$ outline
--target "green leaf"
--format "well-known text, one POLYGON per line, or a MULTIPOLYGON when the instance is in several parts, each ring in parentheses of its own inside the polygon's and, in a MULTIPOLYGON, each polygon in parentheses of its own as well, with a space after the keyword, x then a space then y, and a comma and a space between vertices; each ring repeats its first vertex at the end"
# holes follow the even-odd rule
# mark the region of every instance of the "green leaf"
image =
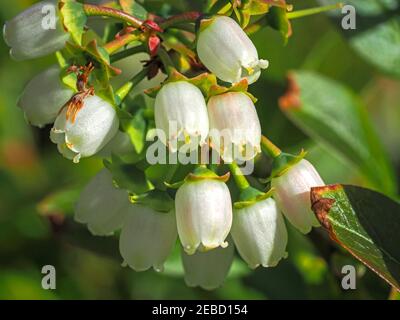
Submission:
MULTIPOLYGON (((400 77, 400 25, 399 4, 398 0, 346 0, 346 4, 354 6, 357 14, 356 21, 356 30, 343 30, 343 36, 348 37, 351 45, 364 59, 384 72, 393 76, 400 77)), ((336 17, 335 25, 340 26, 344 15, 339 12, 333 12, 328 13, 336 17)), ((333 4, 337 2, 336 0, 317 0, 322 4, 333 4)))
POLYGON ((130 197, 130 201, 135 204, 138 204, 149 207, 159 212, 163 212, 167 213, 171 211, 174 207, 174 200, 169 196, 167 192, 158 190, 153 190, 145 194, 138 196, 134 196, 130 197))
POLYGON ((382 146, 373 129, 367 113, 360 99, 345 87, 333 81, 315 73, 306 71, 292 73, 289 78, 289 91, 280 100, 280 107, 295 124, 312 138, 334 152, 349 164, 358 169, 365 177, 374 189, 378 189, 389 195, 396 195, 397 186, 392 167, 382 146))
POLYGON ((359 53, 363 57, 368 61, 384 71, 395 76, 400 77, 400 17, 397 17, 377 26, 376 27, 357 36, 352 39, 351 42, 353 46, 359 53), (377 48, 379 48, 379 52, 377 52, 377 48))
POLYGON ((82 38, 87 20, 87 17, 83 8, 83 4, 70 0, 62 0, 60 3, 60 10, 62 17, 63 24, 65 28, 71 35, 73 39, 78 45, 82 45, 82 38))
POLYGON ((269 12, 267 13, 266 17, 268 25, 274 29, 280 32, 285 42, 287 42, 288 38, 292 35, 292 27, 290 22, 287 16, 287 9, 276 6, 273 6, 275 7, 271 7, 269 12))
POLYGON ((313 188, 311 194, 312 208, 323 227, 329 232, 330 237, 393 286, 400 290, 400 204, 377 192, 359 187, 344 185, 332 185, 328 186, 313 188))
POLYGON ((144 172, 138 168, 134 164, 123 162, 123 160, 113 154, 112 161, 105 160, 104 163, 105 167, 110 170, 113 176, 115 182, 119 188, 127 190, 133 194, 138 195, 144 194, 154 189, 154 187, 151 183, 147 178, 144 172))
POLYGON ((128 134, 133 145, 135 149, 136 153, 140 154, 143 150, 145 145, 145 140, 147 125, 143 115, 143 110, 141 109, 133 116, 126 112, 121 110, 120 113, 124 113, 126 115, 120 119, 121 129, 128 134))
POLYGON ((119 2, 123 10, 133 16, 142 20, 147 20, 148 18, 148 13, 146 9, 136 1, 134 0, 119 0, 119 2))

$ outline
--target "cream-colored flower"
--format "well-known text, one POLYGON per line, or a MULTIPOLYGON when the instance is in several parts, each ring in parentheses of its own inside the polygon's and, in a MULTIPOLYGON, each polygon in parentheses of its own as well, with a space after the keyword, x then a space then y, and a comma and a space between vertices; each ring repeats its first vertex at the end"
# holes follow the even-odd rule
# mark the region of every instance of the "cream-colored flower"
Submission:
POLYGON ((303 159, 292 167, 282 175, 276 178, 272 179, 272 186, 275 190, 274 197, 279 207, 285 215, 288 220, 298 229, 303 233, 307 233, 310 232, 313 226, 319 226, 319 223, 311 209, 310 191, 312 187, 324 186, 325 184, 316 170, 311 163, 304 159, 303 159))
POLYGON ((258 80, 262 69, 268 68, 268 61, 259 59, 256 47, 237 23, 231 18, 224 16, 213 17, 211 22, 209 21, 205 22, 206 26, 200 31, 197 42, 197 52, 203 64, 220 79, 226 82, 235 83, 239 82, 241 79, 246 78, 250 84, 258 80))

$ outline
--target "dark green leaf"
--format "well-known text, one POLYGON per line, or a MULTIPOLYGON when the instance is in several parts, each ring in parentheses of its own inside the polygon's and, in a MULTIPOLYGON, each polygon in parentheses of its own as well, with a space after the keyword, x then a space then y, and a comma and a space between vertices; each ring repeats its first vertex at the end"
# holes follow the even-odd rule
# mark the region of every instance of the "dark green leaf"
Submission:
POLYGON ((270 26, 274 29, 280 32, 285 41, 285 43, 292 34, 292 29, 291 24, 287 16, 287 12, 285 8, 278 7, 274 6, 275 7, 271 7, 269 12, 267 13, 266 18, 269 26, 270 26))
POLYGON ((121 188, 127 190, 132 193, 136 195, 140 195, 154 189, 153 185, 151 183, 147 178, 144 172, 136 167, 134 164, 123 162, 119 157, 112 155, 112 162, 105 160, 104 162, 105 166, 111 171, 114 180, 120 189, 121 188))
MULTIPOLYGON (((356 30, 343 30, 344 36, 349 38, 350 43, 355 50, 367 61, 374 65, 384 72, 395 76, 400 77, 400 27, 399 2, 396 0, 347 0, 346 4, 354 6, 357 14, 356 19, 356 30)), ((340 25, 344 15, 340 13, 331 12, 330 14, 337 16, 335 24, 340 25)), ((335 0, 318 0, 323 4, 332 4, 338 2, 335 0)))
POLYGON ((321 224, 326 228, 332 239, 338 243, 393 286, 400 290, 400 204, 379 193, 359 187, 344 185, 333 185, 329 186, 313 188, 311 192, 312 207, 321 224))

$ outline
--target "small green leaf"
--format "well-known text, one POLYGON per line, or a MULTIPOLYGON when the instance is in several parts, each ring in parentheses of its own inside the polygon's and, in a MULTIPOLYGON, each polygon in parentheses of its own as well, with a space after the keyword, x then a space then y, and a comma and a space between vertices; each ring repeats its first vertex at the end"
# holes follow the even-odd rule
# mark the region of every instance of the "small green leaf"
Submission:
POLYGON ((137 154, 139 154, 143 151, 145 144, 145 140, 147 125, 143 115, 143 109, 141 109, 133 116, 127 112, 120 110, 119 113, 124 113, 123 117, 119 119, 122 130, 128 134, 137 154))
POLYGON ((327 229, 331 238, 393 286, 400 290, 400 204, 379 193, 359 187, 344 185, 332 185, 328 186, 313 188, 311 192, 312 208, 323 227, 327 229))
POLYGON ((78 2, 70 0, 62 0, 60 3, 60 11, 62 15, 62 19, 64 27, 71 35, 73 39, 78 45, 82 45, 82 38, 87 20, 87 16, 86 15, 82 4, 78 2))
POLYGON ((374 130, 361 100, 345 87, 331 80, 312 72, 301 71, 293 73, 290 77, 289 92, 279 100, 281 108, 292 121, 309 136, 334 152, 349 164, 358 169, 370 183, 372 187, 381 190, 389 195, 396 195, 397 186, 393 169, 383 148, 374 130))
POLYGON ((131 196, 130 199, 132 203, 147 206, 159 212, 163 212, 167 213, 174 209, 174 203, 173 199, 169 196, 167 192, 158 190, 153 190, 145 194, 138 196, 131 196))
POLYGON ((280 32, 285 42, 287 42, 288 38, 292 35, 292 27, 290 22, 287 16, 287 12, 286 8, 278 7, 279 6, 274 6, 273 8, 272 6, 266 16, 267 21, 269 26, 276 30, 280 32))
POLYGON ((119 188, 127 190, 135 195, 141 195, 147 193, 155 188, 147 178, 144 172, 138 168, 133 164, 124 162, 122 159, 114 155, 112 157, 112 161, 105 160, 104 163, 105 167, 110 170, 113 176, 115 182, 119 188))

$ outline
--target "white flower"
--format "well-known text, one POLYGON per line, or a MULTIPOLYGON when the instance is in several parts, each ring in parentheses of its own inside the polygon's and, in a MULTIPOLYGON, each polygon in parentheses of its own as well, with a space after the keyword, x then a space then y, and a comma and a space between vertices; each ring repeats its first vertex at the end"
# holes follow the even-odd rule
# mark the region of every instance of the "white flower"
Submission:
POLYGON ((157 271, 163 271, 163 265, 176 243, 177 235, 175 215, 173 211, 168 213, 158 212, 150 208, 136 205, 130 205, 129 211, 123 226, 120 238, 120 252, 126 264, 136 271, 145 271, 152 267, 157 271))
POLYGON ((232 223, 232 205, 229 190, 225 183, 221 181, 208 179, 202 179, 198 181, 188 181, 179 188, 175 200, 178 231, 181 242, 185 250, 189 254, 193 254, 198 248, 205 251, 219 247, 225 247, 229 244, 225 240, 229 233, 232 223))
POLYGON ((234 83, 238 82, 246 77, 250 85, 260 78, 261 70, 268 67, 268 61, 264 60, 259 60, 257 50, 253 43, 237 23, 231 18, 224 16, 219 16, 210 21, 205 22, 206 26, 200 31, 197 42, 197 51, 200 59, 205 66, 220 79, 226 82, 234 83))
POLYGON ((90 181, 81 194, 75 208, 75 221, 82 223, 87 224, 92 234, 102 236, 110 235, 122 227, 123 221, 127 213, 127 209, 130 204, 128 193, 124 190, 118 189, 114 187, 111 173, 107 169, 103 169, 90 181))
POLYGON ((231 92, 211 97, 208 103, 208 110, 210 125, 210 139, 212 146, 220 152, 222 158, 227 162, 231 162, 234 160, 252 160, 261 150, 260 144, 261 142, 261 127, 257 113, 253 102, 245 93, 239 92, 231 92))
POLYGON ((272 179, 272 187, 275 188, 275 192, 274 197, 277 202, 278 206, 282 211, 290 222, 298 229, 305 234, 311 231, 313 226, 319 226, 319 223, 311 209, 310 191, 312 187, 324 186, 325 184, 316 170, 307 160, 303 159, 292 167, 289 170, 279 177, 272 179))
POLYGON ((234 218, 231 233, 235 244, 241 256, 253 270, 260 265, 264 267, 271 267, 276 266, 281 259, 287 257, 286 248, 288 238, 286 228, 282 214, 279 211, 274 200, 270 198, 255 203, 249 206, 234 210, 234 218))
POLYGON ((184 81, 179 81, 165 84, 157 95, 155 102, 155 120, 157 129, 165 134, 159 137, 164 144, 168 145, 172 152, 176 151, 180 147, 174 140, 181 139, 184 144, 193 144, 193 149, 198 146, 204 144, 208 134, 209 128, 209 124, 205 100, 201 92, 196 86, 184 81))
POLYGON ((25 60, 44 56, 55 52, 63 48, 66 42, 69 38, 69 34, 65 32, 60 22, 58 9, 55 1, 41 1, 21 13, 11 20, 6 22, 3 29, 3 34, 5 41, 11 48, 10 55, 17 60, 25 60))
POLYGON ((35 126, 41 127, 54 122, 61 108, 66 104, 73 94, 73 90, 62 84, 60 77, 60 71, 57 66, 53 66, 37 75, 27 84, 18 102, 19 107, 21 107, 25 114, 25 116, 29 123, 35 126))
POLYGON ((193 255, 189 255, 182 250, 182 260, 185 273, 184 279, 187 285, 191 287, 199 286, 207 290, 213 290, 221 286, 224 280, 228 274, 234 257, 234 246, 229 246, 226 248, 219 248, 206 252, 198 252, 193 255))
POLYGON ((75 119, 67 119, 67 108, 64 108, 58 117, 51 131, 51 140, 58 145, 59 151, 67 158, 79 162, 80 158, 92 156, 102 149, 117 133, 119 125, 119 120, 113 107, 107 102, 97 96, 90 96, 84 99, 82 108, 78 112, 75 119))

